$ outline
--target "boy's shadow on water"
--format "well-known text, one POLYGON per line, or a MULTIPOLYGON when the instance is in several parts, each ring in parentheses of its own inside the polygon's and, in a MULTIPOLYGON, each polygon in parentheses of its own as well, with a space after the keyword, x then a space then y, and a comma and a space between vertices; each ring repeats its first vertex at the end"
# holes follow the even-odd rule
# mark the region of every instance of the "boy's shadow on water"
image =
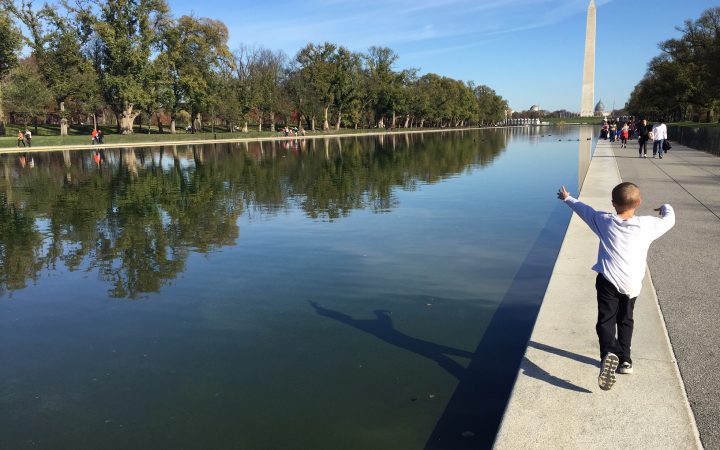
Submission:
POLYGON ((322 307, 316 302, 310 302, 316 313, 322 316, 334 319, 345 324, 373 335, 385 342, 410 351, 434 361, 440 366, 459 379, 463 376, 465 368, 460 364, 448 356, 449 355, 472 358, 474 354, 471 352, 437 344, 432 342, 416 338, 403 333, 395 329, 388 310, 374 310, 375 319, 356 319, 343 313, 322 307))
MULTIPOLYGON (((310 304, 317 314, 337 321, 370 334, 385 342, 400 348, 405 349, 434 361, 441 367, 457 378, 462 383, 473 383, 468 377, 477 376, 470 370, 450 357, 451 356, 466 358, 472 361, 477 355, 472 352, 442 345, 410 336, 395 329, 390 311, 377 309, 373 311, 375 318, 371 319, 356 319, 349 315, 322 306, 311 300, 310 304)), ((582 393, 591 393, 593 392, 551 374, 528 359, 524 356, 521 365, 523 375, 543 381, 557 387, 582 393)), ((597 361, 591 358, 547 345, 530 341, 527 346, 559 356, 564 357, 583 363, 597 366, 597 361)), ((482 381, 489 384, 484 388, 491 388, 493 382, 497 380, 483 376, 482 381)), ((473 408, 478 411, 484 408, 485 404, 481 402, 474 405, 467 405, 468 408, 473 408)), ((466 429, 474 435, 465 434, 465 440, 470 441, 475 434, 482 434, 466 429)), ((450 445, 442 448, 465 448, 465 446, 450 445)), ((436 448, 430 442, 426 448, 436 448)), ((492 366, 492 360, 485 363, 492 366)))
MULTIPOLYGON (((450 450, 491 448, 494 442, 535 322, 567 224, 567 216, 556 211, 551 213, 547 222, 535 241, 494 314, 474 352, 456 349, 409 336, 394 329, 388 311, 376 310, 374 319, 362 320, 323 307, 315 303, 310 303, 318 314, 341 322, 374 335, 384 341, 431 359, 457 378, 459 382, 425 445, 425 450, 450 450), (470 359, 465 367, 451 359, 449 355, 464 357, 470 359)), ((526 359, 524 374, 562 388, 584 393, 589 391, 551 374, 526 359)), ((535 348, 583 363, 596 365, 596 360, 539 343, 530 342, 535 348)))

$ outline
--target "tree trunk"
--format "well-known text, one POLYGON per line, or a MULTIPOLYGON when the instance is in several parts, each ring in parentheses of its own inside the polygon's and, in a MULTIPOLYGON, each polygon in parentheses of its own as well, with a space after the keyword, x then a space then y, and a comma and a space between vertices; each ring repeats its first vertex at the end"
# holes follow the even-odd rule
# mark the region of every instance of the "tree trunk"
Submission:
POLYGON ((395 111, 393 111, 392 116, 392 121, 390 127, 391 129, 396 127, 396 115, 395 111))
POLYGON ((203 127, 201 113, 197 112, 195 115, 195 118, 193 122, 193 131, 203 132, 202 131, 202 125, 203 127))
POLYGON ((64 102, 60 102, 60 110, 61 114, 60 127, 60 136, 67 136, 68 134, 68 122, 64 112, 65 112, 65 106, 64 102))
POLYGON ((381 116, 378 122, 378 128, 385 128, 384 122, 384 118, 385 117, 381 116))
POLYGON ((425 119, 423 118, 420 119, 419 128, 423 128, 425 119))
POLYGON ((258 115, 258 131, 261 132, 262 132, 262 128, 263 114, 261 110, 258 115))
POLYGON ((341 109, 339 107, 338 112, 336 125, 335 127, 336 131, 340 130, 342 114, 341 111, 341 109))
POLYGON ((405 119, 404 128, 408 128, 409 127, 410 119, 410 115, 408 114, 405 119))
POLYGON ((163 127, 161 120, 161 117, 159 111, 158 113, 157 111, 156 116, 158 131, 160 134, 164 134, 163 127))
POLYGON ((329 130, 330 128, 329 124, 328 117, 329 106, 325 106, 323 109, 323 131, 329 130))
POLYGON ((272 112, 269 112, 270 127, 270 131, 273 132, 275 132, 275 113, 271 111, 272 112))
POLYGON ((97 129, 97 118, 95 113, 92 114, 93 122, 93 129, 97 129))
POLYGON ((2 106, 3 102, 2 83, 0 83, 0 136, 4 136, 6 134, 4 118, 4 111, 2 106))
POLYGON ((247 121, 244 121, 243 124, 242 132, 244 133, 248 133, 248 125, 247 121))
POLYGON ((176 119, 174 115, 171 116, 170 127, 170 133, 172 134, 176 134, 176 119))
POLYGON ((133 112, 133 104, 129 102, 124 108, 119 119, 119 123, 118 125, 119 131, 123 134, 133 134, 133 124, 135 119, 139 114, 139 112, 133 112))
POLYGON ((311 131, 315 132, 315 117, 314 115, 311 119, 311 131))

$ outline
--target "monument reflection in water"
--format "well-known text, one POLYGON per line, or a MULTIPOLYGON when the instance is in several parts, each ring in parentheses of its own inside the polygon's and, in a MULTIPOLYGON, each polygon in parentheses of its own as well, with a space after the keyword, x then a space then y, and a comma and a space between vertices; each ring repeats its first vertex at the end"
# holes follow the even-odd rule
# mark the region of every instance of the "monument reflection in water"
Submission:
MULTIPOLYGON (((13 155, 0 155, 0 390, 0 448, 417 448, 432 447, 434 437, 454 432, 458 393, 469 383, 488 328, 510 298, 520 274, 531 274, 545 284, 570 214, 553 198, 558 183, 578 184, 578 128, 525 128, 356 138, 13 155), (527 263, 539 249, 544 263, 537 267, 527 263)), ((477 402, 464 417, 491 417, 461 435, 467 443, 489 438, 502 411, 502 398, 477 402)), ((542 299, 542 288, 532 298, 542 299)))

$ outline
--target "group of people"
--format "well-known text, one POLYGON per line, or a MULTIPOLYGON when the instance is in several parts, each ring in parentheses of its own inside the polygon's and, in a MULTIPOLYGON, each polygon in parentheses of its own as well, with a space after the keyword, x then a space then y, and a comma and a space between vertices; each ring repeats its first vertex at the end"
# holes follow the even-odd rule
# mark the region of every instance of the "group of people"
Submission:
POLYGON ((104 136, 101 130, 94 128, 92 132, 91 133, 91 142, 93 145, 98 144, 103 144, 104 142, 104 136))
POLYGON ((652 146, 653 158, 659 157, 661 160, 664 154, 671 148, 668 139, 667 127, 662 118, 655 125, 649 125, 645 119, 643 119, 639 128, 639 134, 638 138, 639 146, 639 158, 647 158, 647 143, 652 141, 652 146))
POLYGON ((32 141, 32 134, 31 132, 27 127, 24 132, 21 130, 18 131, 17 142, 17 146, 18 148, 22 144, 23 147, 32 147, 31 143, 32 141))
POLYGON ((282 129, 282 133, 283 133, 285 137, 304 136, 305 136, 305 130, 302 128, 298 129, 297 127, 293 127, 291 128, 286 126, 282 129))
POLYGON ((670 150, 670 145, 668 141, 667 128, 663 119, 658 120, 656 124, 650 125, 645 118, 637 125, 633 119, 625 122, 617 120, 603 121, 600 137, 602 139, 609 139, 611 142, 620 141, 622 148, 627 148, 627 140, 637 138, 639 145, 639 158, 647 158, 647 148, 648 142, 652 142, 653 158, 663 158, 663 154, 670 150))
MULTIPOLYGON (((17 140, 17 147, 32 147, 32 133, 27 127, 24 132, 21 130, 18 131, 17 140)), ((93 129, 91 133, 91 144, 104 144, 104 136, 101 130, 97 129, 93 129)))

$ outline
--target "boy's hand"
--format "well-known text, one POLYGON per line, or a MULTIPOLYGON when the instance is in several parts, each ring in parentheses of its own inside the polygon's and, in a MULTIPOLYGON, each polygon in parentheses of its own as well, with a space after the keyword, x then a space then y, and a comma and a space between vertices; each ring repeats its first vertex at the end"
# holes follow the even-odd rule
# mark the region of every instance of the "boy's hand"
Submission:
POLYGON ((662 207, 658 207, 660 208, 655 208, 654 211, 658 212, 659 215, 662 216, 662 207))
POLYGON ((565 186, 561 186, 557 194, 557 198, 563 200, 565 200, 571 194, 566 190, 565 186))

